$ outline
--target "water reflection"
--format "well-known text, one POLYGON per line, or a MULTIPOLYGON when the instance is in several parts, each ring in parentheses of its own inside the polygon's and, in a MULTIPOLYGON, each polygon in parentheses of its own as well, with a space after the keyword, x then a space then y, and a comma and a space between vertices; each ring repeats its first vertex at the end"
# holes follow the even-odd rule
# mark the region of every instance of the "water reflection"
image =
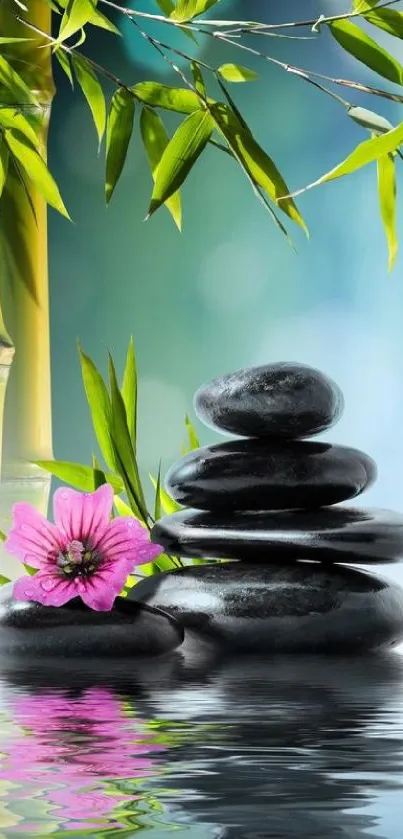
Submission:
POLYGON ((106 668, 103 662, 73 669, 60 663, 13 667, 3 662, 1 687, 2 703, 0 782, 1 786, 0 828, 6 837, 19 834, 65 836, 133 836, 145 831, 160 839, 179 826, 190 839, 218 836, 228 839, 363 839, 370 836, 380 839, 400 839, 401 800, 403 783, 403 658, 397 655, 353 659, 297 658, 220 660, 207 654, 196 657, 186 652, 161 662, 128 669, 127 663, 106 668))

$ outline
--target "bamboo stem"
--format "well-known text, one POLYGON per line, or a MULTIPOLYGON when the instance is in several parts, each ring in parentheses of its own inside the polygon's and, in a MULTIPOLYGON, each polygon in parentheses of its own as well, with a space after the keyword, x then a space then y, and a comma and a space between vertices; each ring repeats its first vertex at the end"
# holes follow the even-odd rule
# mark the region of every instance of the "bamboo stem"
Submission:
MULTIPOLYGON (((11 369, 6 398, 3 448, 6 474, 28 476, 34 472, 31 461, 52 458, 50 362, 48 267, 47 217, 46 203, 28 183, 28 196, 18 172, 10 167, 0 206, 0 296, 5 322, 15 348, 15 357, 11 369)), ((44 43, 33 35, 29 43, 11 45, 7 50, 7 58, 35 94, 41 106, 34 116, 43 153, 46 157, 47 136, 54 86, 52 75, 50 50, 37 48, 44 43)), ((26 37, 27 29, 17 20, 18 8, 12 0, 0 0, 0 31, 7 36, 26 37)), ((30 0, 27 20, 44 32, 51 33, 51 10, 44 0, 30 0)))

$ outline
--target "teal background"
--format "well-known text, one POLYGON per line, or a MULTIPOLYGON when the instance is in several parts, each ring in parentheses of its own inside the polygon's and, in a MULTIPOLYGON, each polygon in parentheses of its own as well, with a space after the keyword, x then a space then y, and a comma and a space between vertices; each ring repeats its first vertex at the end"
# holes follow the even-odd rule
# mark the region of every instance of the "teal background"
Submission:
MULTIPOLYGON (((138 121, 125 172, 108 210, 103 200, 104 155, 97 156, 95 132, 87 106, 79 92, 73 94, 57 72, 59 91, 54 108, 49 159, 75 223, 70 225, 52 212, 50 221, 51 315, 54 445, 56 458, 89 463, 94 443, 79 372, 76 338, 105 373, 109 349, 121 371, 130 334, 135 337, 140 375, 139 400, 139 459, 143 472, 156 471, 160 457, 164 469, 178 457, 184 434, 184 414, 192 411, 192 394, 203 380, 243 366, 292 359, 315 365, 336 379, 346 395, 346 410, 340 424, 324 438, 366 449, 379 463, 379 481, 364 498, 369 504, 402 509, 401 466, 403 459, 403 369, 402 338, 403 288, 401 259, 391 277, 387 273, 386 247, 378 211, 375 166, 370 166, 351 177, 311 191, 298 201, 312 233, 309 243, 297 227, 291 231, 299 253, 293 252, 254 197, 239 168, 217 150, 211 148, 197 164, 183 190, 184 228, 180 236, 165 208, 144 224, 152 183, 138 134, 138 121)), ((292 190, 302 187, 342 160, 366 136, 338 103, 292 75, 206 38, 198 48, 175 32, 177 45, 215 65, 230 60, 256 67, 262 76, 257 83, 232 86, 231 91, 261 142, 278 164, 292 190)), ((129 24, 122 39, 94 30, 82 49, 131 84, 151 77, 178 86, 179 79, 129 24)), ((343 57, 328 33, 307 41, 259 39, 260 48, 300 66, 379 85, 381 81, 354 60, 343 57)), ((288 21, 342 10, 340 2, 223 2, 219 6, 219 16, 288 21)), ((363 104, 398 122, 401 118, 399 106, 341 88, 337 91, 354 104, 363 104)), ((196 423, 203 443, 219 437, 196 423)), ((136 8, 154 11, 152 0, 141 0, 136 8)), ((401 58, 402 48, 385 36, 389 47, 401 58)), ((164 30, 165 41, 173 34, 164 30)))

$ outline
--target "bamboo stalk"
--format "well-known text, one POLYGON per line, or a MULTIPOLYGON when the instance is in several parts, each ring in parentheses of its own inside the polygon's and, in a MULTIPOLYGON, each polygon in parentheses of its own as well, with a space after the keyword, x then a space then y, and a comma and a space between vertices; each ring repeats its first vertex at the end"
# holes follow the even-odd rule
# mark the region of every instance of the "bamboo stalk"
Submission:
MULTIPOLYGON (((28 186, 29 198, 17 172, 10 167, 0 206, 0 297, 5 321, 15 349, 7 390, 3 436, 3 446, 6 475, 24 477, 35 474, 31 461, 52 458, 50 364, 48 267, 47 218, 46 204, 34 188, 28 186)), ((33 37, 31 42, 7 46, 7 58, 37 97, 41 107, 35 114, 42 151, 46 157, 47 136, 52 100, 55 92, 51 64, 51 53, 49 49, 37 49, 40 42, 33 33, 15 19, 19 9, 12 0, 0 0, 0 32, 6 36, 33 37)), ((24 13, 26 20, 48 34, 51 30, 51 10, 44 0, 29 0, 28 13, 24 13)), ((11 365, 12 349, 8 342, 8 360, 11 365)))

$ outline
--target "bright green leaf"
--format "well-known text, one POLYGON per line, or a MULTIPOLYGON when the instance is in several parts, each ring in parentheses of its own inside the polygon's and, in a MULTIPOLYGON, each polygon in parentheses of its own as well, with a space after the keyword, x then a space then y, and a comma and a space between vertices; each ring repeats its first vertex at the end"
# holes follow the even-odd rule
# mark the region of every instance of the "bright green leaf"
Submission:
POLYGON ((17 130, 22 133, 33 146, 39 151, 39 139, 35 131, 29 122, 18 109, 10 107, 0 108, 0 128, 17 130))
POLYGON ((392 56, 375 41, 355 24, 347 20, 337 20, 328 25, 333 36, 343 49, 375 72, 393 82, 401 84, 403 80, 403 68, 399 61, 392 56))
POLYGON ((136 453, 137 423, 137 373, 135 351, 133 339, 131 336, 128 348, 127 353, 122 385, 121 392, 126 413, 127 423, 134 453, 136 453))
POLYGON ((71 462, 52 460, 47 461, 38 461, 37 465, 49 472, 60 480, 84 492, 92 492, 101 484, 107 482, 113 487, 115 493, 119 493, 123 492, 124 486, 119 476, 108 473, 104 473, 102 470, 71 462))
POLYGON ((90 24, 103 29, 117 35, 121 36, 122 33, 120 31, 113 22, 96 8, 94 8, 88 22, 90 24))
POLYGON ((353 6, 355 11, 358 11, 365 16, 365 20, 380 29, 398 38, 403 38, 403 15, 401 11, 389 8, 375 8, 381 0, 354 0, 353 6))
POLYGON ((13 157, 19 162, 29 180, 33 183, 49 205, 53 207, 64 216, 69 219, 69 215, 61 197, 59 190, 43 159, 33 145, 21 131, 9 129, 5 131, 4 136, 10 152, 13 157))
POLYGON ((1 198, 7 177, 9 160, 9 153, 8 148, 2 136, 0 136, 0 196, 1 198))
POLYGON ((4 541, 3 542, 7 539, 7 534, 0 530, 0 541, 4 541))
POLYGON ((190 114, 202 106, 198 95, 189 89, 173 88, 157 82, 149 81, 147 82, 140 82, 131 88, 138 99, 147 104, 154 107, 158 107, 179 113, 190 114))
POLYGON ((3 56, 0 56, 0 98, 3 104, 9 103, 14 105, 18 102, 18 105, 29 104, 39 106, 38 100, 27 85, 20 76, 11 66, 3 56))
POLYGON ((70 64, 70 60, 68 55, 62 48, 58 48, 53 53, 63 70, 70 82, 72 88, 74 89, 74 84, 72 72, 70 64))
POLYGON ((162 514, 161 491, 161 463, 160 463, 157 477, 157 481, 155 491, 154 516, 154 520, 157 521, 161 518, 162 514))
POLYGON ((96 0, 69 0, 61 21, 60 30, 58 38, 58 42, 64 41, 69 38, 84 27, 90 20, 96 5, 96 0))
MULTIPOLYGON (((141 115, 140 126, 142 139, 149 162, 154 182, 155 182, 158 168, 160 162, 163 154, 169 142, 169 138, 161 118, 156 112, 149 108, 144 107, 141 115)), ((180 192, 176 191, 165 203, 165 205, 171 214, 179 230, 181 230, 182 220, 182 213, 180 192)))
POLYGON ((218 68, 218 72, 226 81, 234 83, 252 81, 258 79, 258 74, 253 70, 244 66, 235 64, 228 63, 222 65, 218 68))
MULTIPOLYGON (((161 509, 165 515, 169 515, 182 509, 181 505, 179 505, 160 485, 160 493, 159 491, 161 509)), ((157 480, 151 474, 150 479, 153 485, 155 490, 157 490, 157 480)))
POLYGON ((172 18, 180 22, 184 22, 192 20, 195 17, 204 13, 219 2, 221 0, 177 0, 175 9, 171 15, 172 18))
POLYGON ((107 123, 106 140, 106 201, 109 203, 124 166, 133 129, 135 110, 135 101, 133 96, 123 88, 119 88, 112 97, 107 123))
POLYGON ((111 429, 111 437, 119 472, 124 482, 131 506, 136 515, 146 523, 148 515, 143 491, 139 475, 137 462, 128 427, 124 401, 118 385, 115 368, 112 358, 109 354, 109 374, 112 412, 111 429))
POLYGON ((398 252, 398 242, 396 226, 396 184, 395 161, 392 153, 379 157, 377 162, 378 184, 378 189, 380 212, 384 227, 388 246, 388 263, 389 271, 392 271, 398 252))
POLYGON ((230 147, 241 166, 245 170, 255 183, 261 187, 273 201, 279 202, 279 207, 294 221, 307 231, 305 223, 294 201, 289 195, 289 190, 282 176, 273 161, 259 145, 250 132, 244 128, 228 106, 224 105, 213 106, 212 111, 217 127, 227 141, 230 147))
POLYGON ((91 415, 92 423, 97 440, 103 457, 109 469, 116 471, 116 466, 113 446, 111 440, 111 425, 112 417, 110 397, 103 379, 92 360, 84 354, 80 346, 78 348, 84 387, 91 415))
POLYGON ((211 136, 214 126, 213 120, 209 112, 199 110, 192 114, 184 120, 174 134, 163 154, 156 174, 156 178, 149 211, 149 217, 179 189, 202 152, 211 136))
POLYGON ((105 128, 106 120, 106 109, 105 98, 102 87, 97 77, 89 63, 84 58, 73 53, 72 56, 72 62, 76 77, 79 84, 91 110, 99 141, 101 143, 105 128))
POLYGON ((366 165, 377 160, 381 157, 388 154, 398 148, 403 141, 403 122, 392 130, 382 135, 369 139, 358 145, 350 155, 340 164, 335 167, 316 181, 309 185, 307 189, 352 173, 366 165))
POLYGON ((135 514, 128 504, 121 499, 119 495, 114 495, 114 505, 118 516, 124 517, 129 516, 136 518, 141 523, 143 523, 135 514))
POLYGON ((188 451, 192 451, 200 448, 200 443, 195 429, 188 415, 186 415, 185 420, 185 424, 187 432, 188 440, 188 451))
POLYGON ((6 584, 11 582, 11 580, 2 574, 0 574, 0 586, 2 586, 6 584))
POLYGON ((27 42, 34 39, 30 38, 10 37, 0 37, 0 45, 5 45, 19 43, 27 42))
POLYGON ((194 85, 197 91, 202 97, 206 99, 207 97, 205 82, 203 76, 200 65, 195 61, 191 61, 191 68, 193 79, 194 85))
POLYGON ((354 107, 352 106, 347 109, 348 116, 360 125, 374 133, 379 134, 385 133, 393 129, 394 127, 389 121, 382 116, 363 107, 354 107))

